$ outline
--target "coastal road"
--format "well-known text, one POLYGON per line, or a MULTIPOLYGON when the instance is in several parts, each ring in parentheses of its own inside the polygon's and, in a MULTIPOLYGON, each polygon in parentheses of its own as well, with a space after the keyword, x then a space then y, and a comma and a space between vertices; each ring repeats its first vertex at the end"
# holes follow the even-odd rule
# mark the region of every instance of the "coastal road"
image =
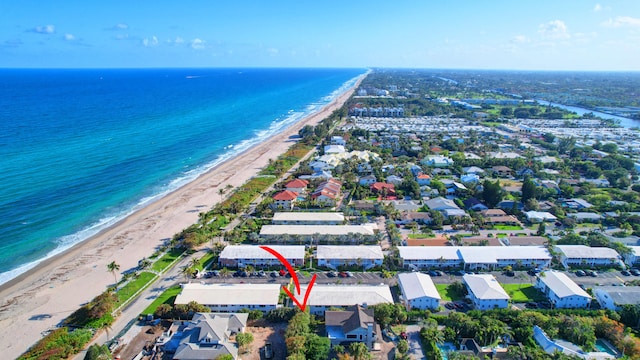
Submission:
MULTIPOLYGON (((93 341, 86 345, 85 349, 94 344, 103 344, 112 339, 112 337, 119 333, 133 320, 137 319, 140 314, 160 295, 168 288, 178 284, 184 282, 184 277, 181 273, 182 266, 189 266, 192 257, 196 257, 200 258, 205 255, 208 250, 204 249, 195 253, 180 260, 175 266, 165 273, 160 276, 153 284, 146 289, 131 303, 123 309, 110 328, 108 333, 109 339, 105 331, 100 331, 93 341)), ((139 333, 142 327, 135 324, 122 336, 123 343, 128 343, 139 333)), ((74 360, 83 360, 87 351, 82 351, 74 357, 74 360)))

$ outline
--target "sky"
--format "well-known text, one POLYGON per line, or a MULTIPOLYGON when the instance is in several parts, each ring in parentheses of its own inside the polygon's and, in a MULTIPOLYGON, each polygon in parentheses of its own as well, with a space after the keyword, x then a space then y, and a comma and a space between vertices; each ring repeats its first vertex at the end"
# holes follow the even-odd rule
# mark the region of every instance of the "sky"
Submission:
POLYGON ((222 0, 138 1, 2 0, 0 4, 0 68, 131 68, 164 67, 352 67, 501 69, 538 70, 640 71, 640 0, 591 1, 587 0, 467 0, 414 0, 326 0, 322 1, 290 0, 222 0))

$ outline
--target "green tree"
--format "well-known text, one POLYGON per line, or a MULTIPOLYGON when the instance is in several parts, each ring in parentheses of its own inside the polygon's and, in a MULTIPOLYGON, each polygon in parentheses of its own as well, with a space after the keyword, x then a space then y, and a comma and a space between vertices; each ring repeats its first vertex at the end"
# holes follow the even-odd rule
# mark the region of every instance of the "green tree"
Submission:
POLYGON ((407 341, 403 339, 399 341, 397 345, 397 349, 400 354, 405 354, 409 349, 409 345, 407 341))
POLYGON ((504 194, 498 179, 494 183, 488 180, 484 180, 483 185, 482 198, 484 203, 490 208, 494 208, 503 198, 504 194))
POLYGON ((112 273, 114 277, 114 281, 116 287, 117 285, 117 273, 120 269, 120 265, 118 264, 114 261, 110 262, 112 263, 107 264, 107 267, 108 271, 112 273))
POLYGON ((367 345, 361 342, 354 342, 350 344, 349 349, 350 354, 353 356, 354 360, 367 360, 372 358, 371 354, 369 352, 367 345))
POLYGON ((229 354, 224 354, 219 356, 214 360, 234 360, 234 359, 233 355, 229 354))
POLYGON ((106 345, 93 344, 88 348, 84 358, 84 360, 108 360, 112 359, 112 355, 106 345))
POLYGON ((324 360, 328 358, 329 352, 331 347, 331 343, 329 338, 320 336, 312 333, 307 336, 306 341, 306 359, 315 360, 324 360))
POLYGON ((537 193, 537 187, 536 185, 531 178, 527 176, 524 180, 523 183, 521 193, 522 191, 521 203, 525 203, 530 199, 536 199, 537 193))
POLYGON ((240 333, 236 335, 236 341, 238 344, 239 349, 243 350, 254 341, 254 336, 250 333, 240 333))

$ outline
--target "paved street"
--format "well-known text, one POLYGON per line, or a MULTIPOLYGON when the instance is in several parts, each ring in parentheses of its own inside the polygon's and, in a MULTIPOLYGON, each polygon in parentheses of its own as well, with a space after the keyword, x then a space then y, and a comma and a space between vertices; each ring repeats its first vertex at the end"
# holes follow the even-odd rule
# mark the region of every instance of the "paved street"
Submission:
POLYGON ((421 327, 418 325, 406 325, 407 340, 409 345, 409 349, 408 353, 412 359, 417 360, 421 360, 426 359, 422 350, 419 332, 421 327))

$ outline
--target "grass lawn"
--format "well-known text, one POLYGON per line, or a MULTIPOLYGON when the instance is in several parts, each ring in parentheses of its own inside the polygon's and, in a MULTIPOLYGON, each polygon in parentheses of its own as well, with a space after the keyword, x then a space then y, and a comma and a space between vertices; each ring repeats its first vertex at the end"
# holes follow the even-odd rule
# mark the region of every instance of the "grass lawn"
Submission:
POLYGON ((199 264, 196 268, 201 271, 203 271, 214 258, 215 256, 215 254, 211 252, 207 252, 203 257, 199 259, 199 264))
POLYGON ((495 224, 494 229, 499 230, 503 230, 507 231, 512 230, 522 230, 522 227, 515 225, 496 225, 495 224))
POLYGON ((532 285, 527 283, 522 284, 501 284, 507 293, 511 298, 512 302, 517 303, 533 302, 538 301, 542 301, 546 299, 541 292, 532 285))
POLYGON ((152 273, 148 272, 141 272, 139 276, 135 280, 131 281, 117 291, 118 303, 121 304, 125 302, 131 298, 137 291, 145 287, 156 275, 152 273))
POLYGON ((435 238, 435 236, 433 233, 429 234, 420 233, 418 234, 410 234, 409 233, 408 238, 413 239, 422 239, 431 238, 435 238))
POLYGON ((453 291, 449 288, 449 284, 435 284, 436 287, 442 299, 442 300, 449 301, 455 301, 462 300, 464 299, 464 295, 462 293, 453 291))
POLYGON ((181 291, 181 285, 176 285, 166 290, 147 307, 142 313, 144 315, 153 314, 158 306, 162 304, 166 304, 173 305, 176 297, 181 291))
POLYGON ((155 262, 154 262, 152 266, 152 270, 160 272, 166 269, 169 265, 170 264, 179 257, 181 256, 184 251, 180 250, 172 249, 167 253, 155 262))

